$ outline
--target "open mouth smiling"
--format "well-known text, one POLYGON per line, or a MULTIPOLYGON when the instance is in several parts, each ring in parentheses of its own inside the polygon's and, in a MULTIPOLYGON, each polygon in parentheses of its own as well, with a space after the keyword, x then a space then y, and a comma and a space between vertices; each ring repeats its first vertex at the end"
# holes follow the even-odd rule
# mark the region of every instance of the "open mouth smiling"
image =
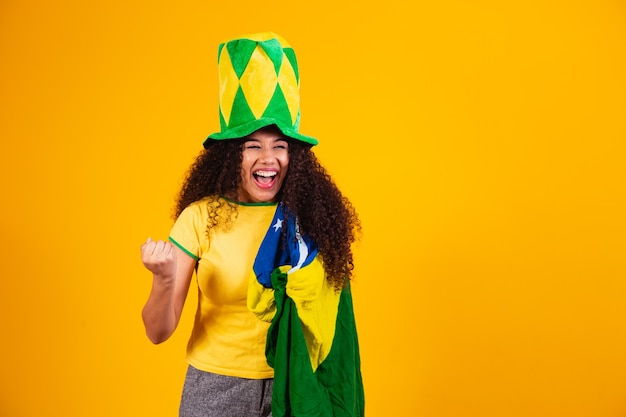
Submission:
POLYGON ((271 170, 259 170, 252 173, 256 184, 261 188, 271 188, 275 182, 278 177, 278 172, 271 170))

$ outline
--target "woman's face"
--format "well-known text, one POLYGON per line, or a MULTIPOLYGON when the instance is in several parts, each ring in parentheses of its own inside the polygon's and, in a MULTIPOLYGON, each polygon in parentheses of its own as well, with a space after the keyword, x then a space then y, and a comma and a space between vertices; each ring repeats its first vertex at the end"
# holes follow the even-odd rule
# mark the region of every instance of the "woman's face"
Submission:
POLYGON ((241 183, 238 190, 238 201, 245 203, 275 202, 277 194, 280 190, 287 172, 289 160, 288 143, 279 131, 271 129, 261 129, 246 137, 243 144, 241 170, 241 183))

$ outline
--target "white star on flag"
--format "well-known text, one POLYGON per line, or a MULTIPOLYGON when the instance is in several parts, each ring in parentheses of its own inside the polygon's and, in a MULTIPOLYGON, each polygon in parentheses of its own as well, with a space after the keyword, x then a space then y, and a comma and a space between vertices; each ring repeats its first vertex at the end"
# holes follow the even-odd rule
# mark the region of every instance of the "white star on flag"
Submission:
POLYGON ((282 226, 283 220, 281 219, 276 219, 276 223, 272 226, 275 230, 275 232, 279 230, 282 226))

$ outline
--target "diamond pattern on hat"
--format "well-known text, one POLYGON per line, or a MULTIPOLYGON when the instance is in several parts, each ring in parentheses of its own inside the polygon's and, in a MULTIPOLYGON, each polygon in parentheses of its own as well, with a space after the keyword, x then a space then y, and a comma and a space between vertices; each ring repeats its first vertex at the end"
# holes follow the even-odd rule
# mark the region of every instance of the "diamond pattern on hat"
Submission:
POLYGON ((228 121, 228 126, 238 126, 258 118, 253 115, 244 95, 242 88, 239 88, 237 92, 233 101, 231 115, 228 121))
POLYGON ((278 77, 273 62, 267 55, 263 48, 257 47, 252 54, 245 69, 239 81, 249 107, 257 120, 262 116, 274 94, 278 81, 278 77))
POLYGON ((271 118, 275 120, 280 124, 286 126, 294 126, 293 118, 291 117, 291 113, 284 95, 282 90, 279 85, 275 90, 275 92, 263 115, 264 118, 271 118))
POLYGON ((298 114, 300 105, 299 100, 299 86, 296 74, 289 60, 285 60, 278 76, 278 83, 281 89, 289 111, 291 115, 291 125, 295 124, 294 122, 298 114))
POLYGON ((299 71, 296 57, 295 53, 293 49, 289 47, 285 47, 283 51, 288 60, 291 65, 295 75, 296 81, 299 85, 299 71))
POLYGON ((220 131, 209 136, 208 140, 230 139, 245 136, 255 129, 275 123, 286 134, 291 134, 293 138, 315 145, 318 140, 298 134, 300 114, 299 85, 299 71, 295 53, 285 40, 272 32, 256 34, 222 43, 218 48, 219 102, 219 111, 220 131))
POLYGON ((229 42, 226 46, 230 58, 235 72, 238 78, 240 78, 245 70, 251 58, 251 57, 257 46, 257 41, 246 39, 241 39, 235 41, 229 42))
POLYGON ((277 39, 272 39, 260 42, 259 44, 270 59, 274 65, 275 70, 276 74, 278 74, 282 65, 283 58, 284 56, 283 51, 283 47, 277 39))
POLYGON ((239 87, 238 84, 231 81, 237 79, 227 48, 223 48, 221 52, 218 67, 220 84, 219 89, 219 105, 221 114, 225 121, 229 121, 231 114, 234 100, 239 87))

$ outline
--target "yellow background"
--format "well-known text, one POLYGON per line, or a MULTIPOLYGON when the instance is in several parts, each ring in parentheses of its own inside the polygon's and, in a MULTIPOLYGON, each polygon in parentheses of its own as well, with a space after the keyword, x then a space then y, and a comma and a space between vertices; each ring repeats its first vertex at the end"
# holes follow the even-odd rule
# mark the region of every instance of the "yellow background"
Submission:
POLYGON ((302 132, 320 138, 316 153, 361 214, 365 235, 355 250, 358 264, 354 292, 362 352, 368 416, 485 417, 626 417, 626 231, 624 199, 626 112, 626 7, 622 1, 381 1, 257 2, 160 1, 4 0, 0 4, 0 177, 1 191, 0 416, 175 416, 184 372, 184 349, 194 310, 187 307, 181 326, 170 341, 154 347, 144 335, 139 313, 150 289, 150 275, 140 266, 139 246, 147 237, 166 238, 173 200, 185 171, 208 134, 218 130, 216 49, 220 41, 242 34, 271 30, 283 35, 297 50, 301 72, 302 132))

